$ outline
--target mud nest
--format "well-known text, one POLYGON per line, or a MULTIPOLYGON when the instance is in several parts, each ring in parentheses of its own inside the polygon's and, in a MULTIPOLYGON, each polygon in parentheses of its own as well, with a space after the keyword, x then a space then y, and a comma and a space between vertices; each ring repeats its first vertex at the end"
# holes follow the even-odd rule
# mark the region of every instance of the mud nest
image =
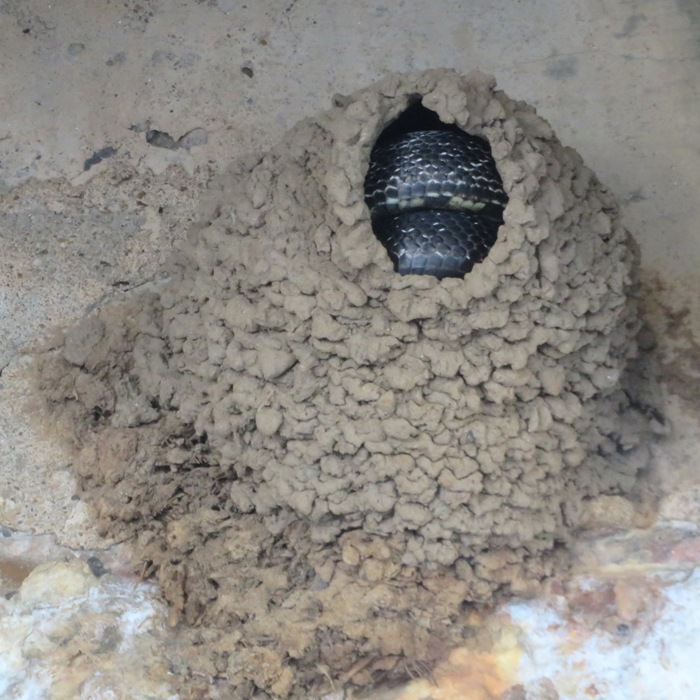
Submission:
POLYGON ((560 145, 550 126, 527 105, 508 98, 487 75, 433 71, 394 76, 349 97, 337 97, 331 111, 299 123, 273 151, 237 162, 212 191, 209 215, 178 253, 169 283, 86 319, 66 334, 64 346, 41 364, 42 383, 55 411, 72 426, 84 497, 93 504, 104 534, 133 537, 146 569, 161 581, 175 618, 187 622, 192 645, 179 668, 196 697, 198 676, 231 683, 233 697, 307 695, 312 687, 330 689, 327 679, 365 683, 403 676, 411 663, 430 662, 462 637, 464 603, 487 602, 497 593, 525 592, 554 569, 586 498, 629 490, 646 454, 637 437, 638 421, 619 380, 635 350, 636 312, 627 299, 635 260, 615 202, 574 150, 560 145), (371 149, 381 132, 417 100, 448 123, 488 140, 509 200, 495 246, 463 280, 398 275, 372 231, 362 189, 371 149))

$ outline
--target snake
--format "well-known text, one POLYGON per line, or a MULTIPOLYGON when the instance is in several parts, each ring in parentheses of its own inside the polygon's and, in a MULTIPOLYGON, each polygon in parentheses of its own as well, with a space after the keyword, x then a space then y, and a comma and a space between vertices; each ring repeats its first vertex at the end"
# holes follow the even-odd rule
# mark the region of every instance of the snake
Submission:
POLYGON ((463 277, 478 263, 485 259, 496 240, 508 199, 488 143, 485 139, 456 128, 420 129, 378 140, 371 152, 369 168, 365 180, 365 202, 369 209, 374 233, 387 251, 396 272, 402 275, 430 275, 440 279, 447 277, 463 277))

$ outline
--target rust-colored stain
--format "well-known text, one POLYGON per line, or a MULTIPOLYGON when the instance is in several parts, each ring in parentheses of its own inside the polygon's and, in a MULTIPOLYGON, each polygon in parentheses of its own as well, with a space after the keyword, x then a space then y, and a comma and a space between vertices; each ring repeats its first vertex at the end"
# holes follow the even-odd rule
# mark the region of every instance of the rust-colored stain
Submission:
POLYGON ((515 676, 522 652, 514 635, 506 632, 491 652, 474 651, 466 648, 460 648, 453 651, 447 660, 437 665, 430 678, 411 682, 394 700, 465 700, 498 700, 515 682, 515 676))
POLYGON ((31 571, 33 567, 21 561, 15 560, 0 560, 0 590, 9 591, 18 588, 31 571))

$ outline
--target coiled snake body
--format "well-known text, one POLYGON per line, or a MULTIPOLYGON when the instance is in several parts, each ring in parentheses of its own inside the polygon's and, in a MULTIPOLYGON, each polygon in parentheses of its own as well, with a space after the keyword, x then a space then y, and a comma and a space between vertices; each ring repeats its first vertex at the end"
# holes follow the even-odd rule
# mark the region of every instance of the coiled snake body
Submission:
POLYGON ((417 130, 397 136, 375 146, 371 154, 370 165, 365 182, 365 200, 370 210, 373 228, 380 242, 385 246, 397 273, 431 275, 441 279, 445 277, 462 277, 485 258, 496 239, 507 198, 487 141, 457 129, 451 130, 417 130))

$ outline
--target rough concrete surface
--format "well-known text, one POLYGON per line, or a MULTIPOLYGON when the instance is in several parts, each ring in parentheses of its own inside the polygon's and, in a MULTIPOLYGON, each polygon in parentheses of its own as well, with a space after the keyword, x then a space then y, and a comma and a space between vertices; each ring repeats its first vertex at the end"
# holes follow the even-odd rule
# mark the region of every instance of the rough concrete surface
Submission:
MULTIPOLYGON (((641 247, 644 290, 640 302, 657 335, 666 413, 675 431, 668 440, 652 446, 654 490, 668 494, 667 508, 684 512, 698 482, 698 337, 700 317, 697 306, 700 206, 697 199, 700 128, 699 64, 700 13, 693 2, 623 2, 443 3, 438 10, 426 3, 383 4, 300 1, 287 4, 211 2, 40 3, 7 1, 0 4, 1 88, 4 97, 0 123, 1 256, 0 261, 0 513, 10 541, 13 530, 48 534, 73 547, 104 547, 89 510, 77 494, 70 454, 48 427, 27 419, 37 404, 28 384, 21 349, 48 350, 62 341, 53 331, 155 278, 157 288, 174 241, 183 240, 194 218, 210 219, 215 211, 200 199, 205 184, 242 153, 274 145, 297 120, 327 110, 335 93, 349 94, 390 72, 448 66, 464 74, 475 68, 495 74, 501 89, 537 107, 566 145, 574 146, 622 205, 624 221, 641 247)), ((12 562, 11 549, 3 549, 3 559, 12 562)), ((19 582, 22 568, 10 571, 19 582)))

